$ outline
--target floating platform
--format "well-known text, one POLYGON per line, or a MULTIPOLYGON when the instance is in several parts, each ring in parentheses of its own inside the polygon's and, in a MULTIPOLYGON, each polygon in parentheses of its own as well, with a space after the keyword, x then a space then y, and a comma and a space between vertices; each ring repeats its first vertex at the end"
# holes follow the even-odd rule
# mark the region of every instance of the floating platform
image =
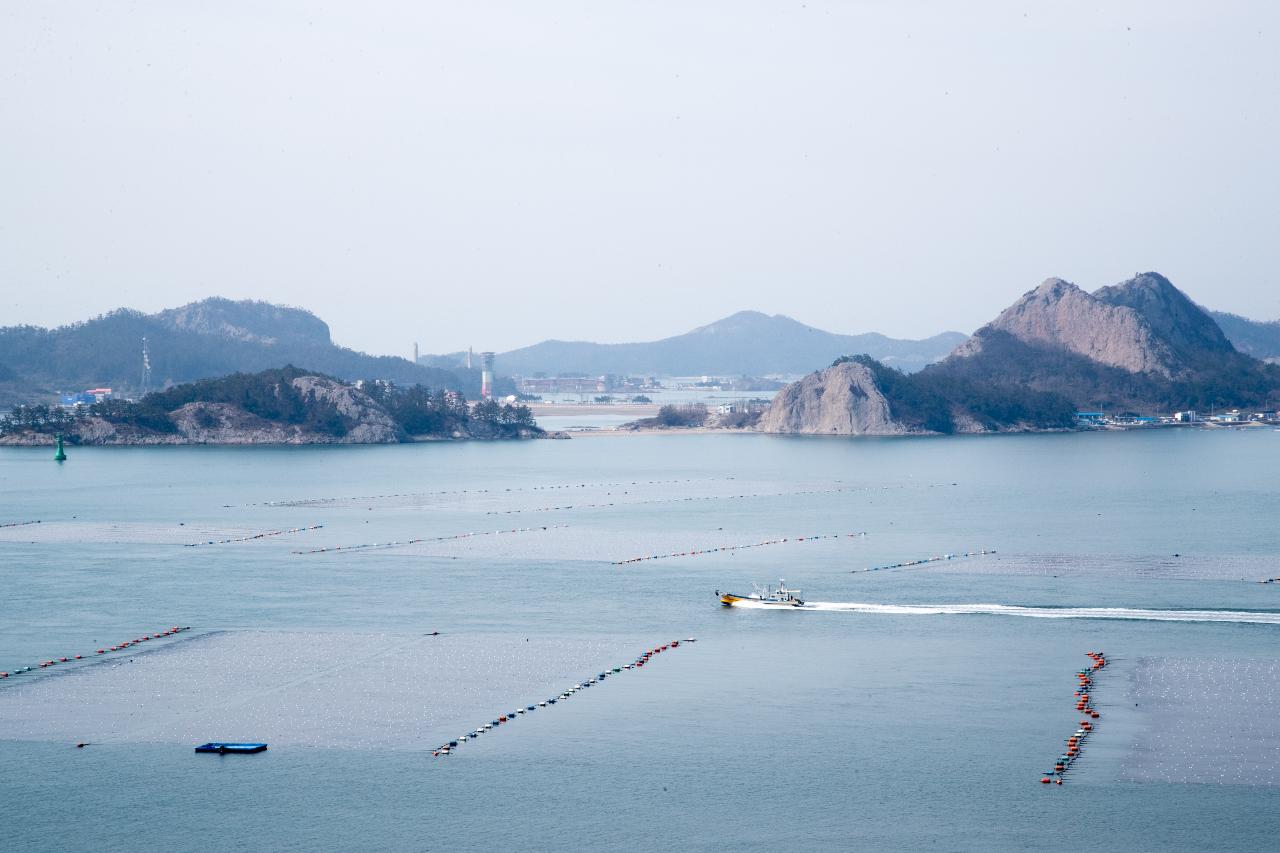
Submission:
POLYGON ((268 746, 266 743, 227 743, 209 742, 194 748, 195 752, 200 753, 233 754, 247 754, 258 753, 266 750, 268 746))

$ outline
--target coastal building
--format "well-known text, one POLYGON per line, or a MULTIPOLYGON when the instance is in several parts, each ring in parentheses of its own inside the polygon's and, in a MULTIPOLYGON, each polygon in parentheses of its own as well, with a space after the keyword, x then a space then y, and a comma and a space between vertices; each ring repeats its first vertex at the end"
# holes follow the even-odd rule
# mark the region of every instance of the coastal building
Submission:
POLYGON ((1189 411, 1181 411, 1174 414, 1174 421, 1180 423, 1195 423, 1199 421, 1199 418, 1196 412, 1188 410, 1189 411))
POLYGON ((1105 420, 1105 413, 1101 412, 1076 412, 1075 416, 1078 422, 1095 425, 1101 425, 1105 420))
POLYGON ((82 406, 88 406, 111 398, 113 394, 113 388, 100 388, 88 389, 82 392, 72 393, 65 393, 60 395, 60 405, 64 408, 74 408, 82 406))

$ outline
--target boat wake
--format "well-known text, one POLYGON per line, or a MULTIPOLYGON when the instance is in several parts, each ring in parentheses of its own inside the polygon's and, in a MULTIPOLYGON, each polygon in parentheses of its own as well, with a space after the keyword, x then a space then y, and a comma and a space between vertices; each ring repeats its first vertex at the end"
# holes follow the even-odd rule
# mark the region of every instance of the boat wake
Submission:
MULTIPOLYGON (((1280 625, 1280 612, 1235 610, 1176 610, 1088 607, 1033 607, 987 603, 965 604, 884 604, 857 602, 820 602, 810 601, 796 610, 906 616, 955 615, 985 615, 1053 619, 1095 619, 1185 622, 1208 622, 1280 625)), ((737 607, 778 609, 755 602, 744 601, 736 603, 737 607)))

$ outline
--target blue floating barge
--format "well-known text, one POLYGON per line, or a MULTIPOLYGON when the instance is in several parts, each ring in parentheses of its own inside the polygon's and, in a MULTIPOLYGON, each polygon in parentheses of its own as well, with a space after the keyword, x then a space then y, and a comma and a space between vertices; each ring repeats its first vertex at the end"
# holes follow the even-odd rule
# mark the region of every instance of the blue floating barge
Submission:
POLYGON ((266 743, 225 743, 211 742, 195 747, 195 752, 200 753, 233 754, 247 754, 258 753, 266 750, 268 746, 266 743))

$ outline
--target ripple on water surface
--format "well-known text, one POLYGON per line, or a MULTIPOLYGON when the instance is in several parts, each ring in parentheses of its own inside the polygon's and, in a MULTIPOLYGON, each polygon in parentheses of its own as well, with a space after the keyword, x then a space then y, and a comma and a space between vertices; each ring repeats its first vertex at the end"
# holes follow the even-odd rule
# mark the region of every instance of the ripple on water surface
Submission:
POLYGON ((1131 677, 1130 696, 1144 722, 1123 765, 1123 776, 1131 780, 1280 786, 1280 728, 1276 724, 1276 709, 1280 704, 1280 661, 1259 659, 1208 659, 1177 657, 1141 658, 1131 677))

